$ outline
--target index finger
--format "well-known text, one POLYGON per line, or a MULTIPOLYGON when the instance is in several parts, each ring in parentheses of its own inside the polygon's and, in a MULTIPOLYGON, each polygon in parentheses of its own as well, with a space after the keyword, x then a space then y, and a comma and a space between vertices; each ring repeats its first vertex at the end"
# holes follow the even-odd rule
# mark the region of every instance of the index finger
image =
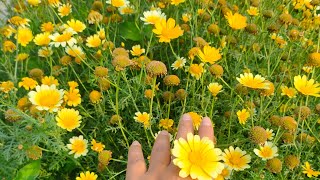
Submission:
POLYGON ((199 128, 199 135, 202 139, 204 137, 208 137, 211 141, 215 142, 214 137, 214 131, 212 123, 209 117, 204 117, 199 128))
POLYGON ((193 122, 191 116, 188 114, 184 114, 181 118, 179 122, 178 130, 177 134, 176 139, 182 138, 187 139, 187 135, 188 133, 192 133, 193 135, 194 131, 193 122))

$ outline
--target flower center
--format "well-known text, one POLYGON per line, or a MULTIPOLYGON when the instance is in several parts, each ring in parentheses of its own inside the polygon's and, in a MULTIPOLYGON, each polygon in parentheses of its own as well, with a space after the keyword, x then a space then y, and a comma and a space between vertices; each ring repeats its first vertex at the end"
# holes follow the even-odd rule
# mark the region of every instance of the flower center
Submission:
POLYGON ((65 119, 64 124, 66 128, 72 128, 76 126, 77 124, 78 126, 77 117, 72 114, 73 115, 67 115, 63 118, 65 119))
POLYGON ((202 70, 201 69, 199 66, 193 66, 192 65, 191 70, 194 74, 200 74, 202 70))
POLYGON ((234 165, 238 165, 241 161, 241 159, 240 154, 236 153, 238 154, 234 153, 230 159, 229 158, 230 163, 234 165))
POLYGON ((68 33, 63 33, 65 34, 62 34, 58 36, 57 35, 56 42, 65 42, 70 40, 72 36, 72 34, 68 33))
POLYGON ((192 164, 200 165, 201 163, 202 158, 200 153, 197 151, 191 151, 189 154, 189 160, 191 163, 192 164))
POLYGON ((271 157, 272 152, 271 148, 267 147, 263 148, 263 150, 261 152, 262 156, 265 157, 271 157))
POLYGON ((78 140, 74 142, 73 145, 73 150, 77 152, 75 153, 82 153, 85 149, 85 144, 80 140, 78 140))
POLYGON ((156 24, 156 22, 157 22, 161 19, 157 16, 150 16, 146 18, 146 21, 152 24, 156 24))
POLYGON ((60 96, 59 92, 48 90, 46 91, 41 92, 37 95, 36 100, 36 102, 41 106, 49 107, 49 108, 53 107, 58 104, 60 100, 60 96))

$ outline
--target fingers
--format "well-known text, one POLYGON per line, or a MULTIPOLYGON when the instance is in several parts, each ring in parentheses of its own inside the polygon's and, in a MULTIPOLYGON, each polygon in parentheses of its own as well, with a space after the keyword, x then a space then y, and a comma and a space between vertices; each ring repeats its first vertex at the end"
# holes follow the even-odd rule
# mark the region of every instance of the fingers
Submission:
POLYGON ((133 180, 138 178, 138 177, 143 175, 146 171, 146 166, 143 154, 140 143, 138 141, 134 141, 130 147, 129 149, 128 158, 127 170, 126 175, 126 179, 129 180, 133 180))
POLYGON ((152 150, 150 162, 150 166, 148 171, 153 172, 158 171, 158 172, 162 170, 167 167, 170 162, 171 159, 170 154, 170 144, 169 135, 167 131, 161 131, 157 137, 154 145, 152 150))
POLYGON ((182 138, 186 139, 187 138, 187 134, 190 133, 194 133, 194 129, 192 119, 190 115, 188 114, 184 114, 181 118, 179 123, 178 130, 177 134, 176 139, 182 138))
POLYGON ((204 117, 199 128, 199 134, 200 138, 207 137, 211 140, 214 141, 214 131, 211 120, 209 119, 211 118, 205 117, 204 117))

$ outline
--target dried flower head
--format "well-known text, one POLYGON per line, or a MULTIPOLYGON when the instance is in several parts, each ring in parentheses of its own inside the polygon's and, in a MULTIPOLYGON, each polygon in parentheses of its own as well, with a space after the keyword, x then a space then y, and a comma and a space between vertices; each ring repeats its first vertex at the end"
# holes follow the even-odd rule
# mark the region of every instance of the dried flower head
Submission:
POLYGON ((149 76, 153 77, 162 76, 167 74, 167 70, 166 66, 163 62, 159 61, 156 61, 154 60, 150 62, 146 65, 146 69, 149 76))
POLYGON ((178 76, 174 75, 169 75, 165 76, 163 80, 165 85, 170 86, 178 86, 180 84, 180 80, 178 76))
POLYGON ((275 173, 280 173, 282 169, 282 162, 281 160, 277 158, 272 158, 274 159, 269 159, 266 164, 266 167, 270 172, 275 173))
POLYGON ((266 142, 268 137, 268 135, 266 131, 263 127, 259 126, 253 126, 255 127, 251 128, 249 135, 251 140, 253 140, 251 141, 257 144, 262 144, 266 142))
POLYGON ((289 155, 285 157, 285 164, 287 165, 290 170, 292 170, 297 167, 299 166, 300 162, 300 161, 299 157, 298 157, 294 155, 289 155))

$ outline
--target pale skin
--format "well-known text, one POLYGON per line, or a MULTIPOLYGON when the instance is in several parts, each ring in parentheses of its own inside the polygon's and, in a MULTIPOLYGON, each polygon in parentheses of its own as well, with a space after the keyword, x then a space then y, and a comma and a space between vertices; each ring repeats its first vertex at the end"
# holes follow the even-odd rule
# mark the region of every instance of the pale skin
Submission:
MULTIPOLYGON (((137 141, 133 142, 129 149, 128 158, 127 170, 126 175, 126 180, 187 180, 191 180, 191 177, 183 178, 179 178, 179 168, 173 164, 170 151, 170 146, 169 135, 167 131, 161 131, 157 137, 154 144, 151 154, 150 159, 150 163, 149 168, 147 168, 141 147, 140 143, 137 141)), ((176 139, 182 138, 186 139, 188 133, 194 133, 193 123, 191 118, 188 114, 184 114, 181 118, 179 124, 176 139)), ((199 135, 201 138, 206 137, 215 142, 214 132, 211 120, 207 117, 204 117, 199 128, 199 135)))

